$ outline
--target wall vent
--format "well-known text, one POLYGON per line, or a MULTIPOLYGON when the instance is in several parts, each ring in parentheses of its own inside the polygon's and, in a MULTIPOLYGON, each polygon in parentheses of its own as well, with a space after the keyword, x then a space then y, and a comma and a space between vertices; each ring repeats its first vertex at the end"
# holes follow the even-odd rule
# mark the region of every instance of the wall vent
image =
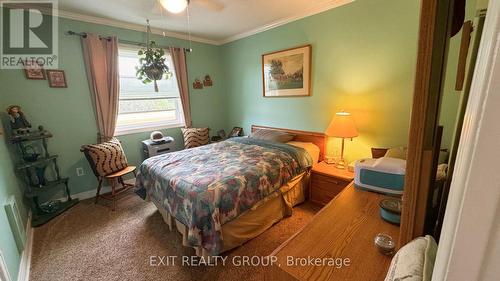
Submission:
POLYGON ((0 281, 11 281, 11 279, 9 273, 7 269, 7 266, 2 253, 0 250, 0 281))
POLYGON ((14 238, 18 249, 20 255, 22 253, 25 247, 26 237, 26 230, 21 218, 17 202, 14 196, 11 196, 7 201, 4 207, 12 232, 14 238))

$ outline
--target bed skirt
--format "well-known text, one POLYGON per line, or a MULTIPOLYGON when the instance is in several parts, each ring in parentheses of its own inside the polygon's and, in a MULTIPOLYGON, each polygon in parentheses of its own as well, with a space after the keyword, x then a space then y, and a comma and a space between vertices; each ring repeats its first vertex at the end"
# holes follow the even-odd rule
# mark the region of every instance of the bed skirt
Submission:
MULTIPOLYGON (((262 233, 280 220, 292 214, 292 207, 305 201, 309 185, 310 172, 304 172, 296 177, 286 184, 281 187, 279 191, 272 194, 260 201, 250 209, 235 219, 222 225, 223 253, 239 246, 262 233)), ((174 217, 166 210, 161 205, 161 203, 151 200, 157 208, 171 231, 175 227, 182 236, 182 242, 183 246, 194 248, 197 256, 210 257, 211 255, 207 250, 200 246, 195 247, 189 246, 187 238, 188 228, 174 217)))

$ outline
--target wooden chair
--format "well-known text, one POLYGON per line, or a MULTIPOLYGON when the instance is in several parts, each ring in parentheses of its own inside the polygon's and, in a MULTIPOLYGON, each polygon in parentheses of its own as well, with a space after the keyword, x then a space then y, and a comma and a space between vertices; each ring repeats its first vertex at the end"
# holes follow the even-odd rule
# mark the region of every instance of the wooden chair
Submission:
MULTIPOLYGON (((83 152, 91 167, 95 176, 97 177, 98 183, 97 191, 95 199, 95 204, 97 204, 99 197, 107 200, 112 201, 112 211, 116 210, 116 200, 117 196, 125 192, 135 185, 125 183, 122 177, 128 174, 133 173, 134 177, 136 176, 136 167, 126 164, 125 167, 117 171, 107 174, 104 173, 97 168, 97 164, 91 154, 87 146, 83 146, 79 151, 83 152), (111 188, 111 192, 100 194, 102 186, 104 180, 106 180, 111 188)), ((112 157, 108 160, 113 163, 115 162, 113 156, 109 156, 112 157)))

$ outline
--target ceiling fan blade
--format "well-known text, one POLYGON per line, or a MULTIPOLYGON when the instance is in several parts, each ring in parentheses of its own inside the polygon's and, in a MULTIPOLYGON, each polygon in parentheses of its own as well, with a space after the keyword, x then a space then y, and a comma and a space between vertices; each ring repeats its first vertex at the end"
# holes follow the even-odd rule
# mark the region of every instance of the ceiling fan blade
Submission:
POLYGON ((154 0, 152 5, 151 12, 154 14, 161 14, 164 10, 164 9, 160 3, 159 0, 154 0))
POLYGON ((218 11, 216 12, 223 10, 225 6, 222 4, 214 0, 191 0, 193 4, 196 4, 204 7, 208 9, 214 11, 218 11))

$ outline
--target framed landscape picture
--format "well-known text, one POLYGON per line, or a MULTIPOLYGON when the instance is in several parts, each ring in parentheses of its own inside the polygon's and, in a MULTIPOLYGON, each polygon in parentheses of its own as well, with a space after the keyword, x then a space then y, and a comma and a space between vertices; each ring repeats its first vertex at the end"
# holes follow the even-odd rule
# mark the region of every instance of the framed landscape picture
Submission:
POLYGON ((311 45, 298 47, 262 55, 263 97, 281 97, 306 96, 310 96, 311 76, 311 45))

